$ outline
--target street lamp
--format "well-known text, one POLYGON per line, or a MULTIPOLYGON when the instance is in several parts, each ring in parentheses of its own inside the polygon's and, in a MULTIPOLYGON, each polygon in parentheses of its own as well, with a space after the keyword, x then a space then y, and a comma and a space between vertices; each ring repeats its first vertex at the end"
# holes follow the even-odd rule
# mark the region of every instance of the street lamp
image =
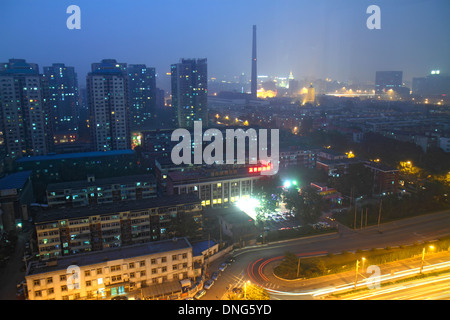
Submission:
MULTIPOLYGON (((426 247, 423 247, 422 254, 421 264, 419 273, 422 274, 424 261, 425 255, 426 247)), ((434 246, 432 245, 430 245, 429 248, 430 250, 434 250, 434 246)))
MULTIPOLYGON (((356 289, 357 285, 358 270, 359 266, 359 261, 357 258, 356 262, 356 266, 355 277, 354 289, 356 289)), ((366 259, 363 256, 361 259, 363 263, 363 267, 362 268, 364 267, 364 263, 366 259)))
POLYGON ((244 285, 244 300, 246 300, 246 290, 247 284, 251 284, 250 283, 249 279, 244 285))

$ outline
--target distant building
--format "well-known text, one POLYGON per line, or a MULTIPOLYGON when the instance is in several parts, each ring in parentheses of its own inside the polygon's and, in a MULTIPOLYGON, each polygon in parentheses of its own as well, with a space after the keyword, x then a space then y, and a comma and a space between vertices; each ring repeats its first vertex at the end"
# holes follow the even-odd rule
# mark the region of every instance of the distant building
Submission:
POLYGON ((47 197, 47 202, 50 207, 75 207, 111 203, 115 203, 123 201, 138 200, 157 197, 157 191, 156 180, 153 175, 140 175, 116 177, 105 178, 96 180, 94 175, 90 175, 86 180, 48 184, 46 193, 47 197))
POLYGON ((24 156, 44 155, 52 151, 53 143, 53 132, 48 100, 48 86, 43 76, 39 74, 38 65, 33 63, 28 63, 23 59, 10 59, 9 62, 0 64, 0 136, 0 140, 4 146, 7 157, 14 159, 24 156))
POLYGON ((303 105, 308 104, 312 104, 314 105, 316 101, 315 92, 315 90, 312 84, 312 82, 308 88, 307 87, 307 92, 305 96, 303 101, 303 105))
POLYGON ((144 242, 157 241, 174 237, 171 227, 183 215, 191 217, 197 222, 198 227, 196 231, 200 236, 202 220, 202 209, 199 199, 194 195, 183 195, 181 196, 171 196, 113 203, 94 205, 86 207, 68 208, 62 210, 58 208, 40 208, 35 210, 35 223, 40 259, 44 260, 50 258, 106 249, 144 242))
POLYGON ((104 178, 110 176, 112 172, 116 171, 125 174, 132 174, 133 170, 137 170, 137 158, 134 150, 116 150, 103 152, 98 151, 94 152, 71 153, 65 154, 53 154, 44 156, 24 157, 16 161, 16 171, 25 171, 29 170, 33 172, 32 176, 38 178, 44 178, 48 183, 75 180, 79 180, 85 178, 87 174, 95 173, 98 178, 104 178))
POLYGON ((130 120, 131 130, 148 128, 151 124, 151 120, 156 116, 157 95, 156 80, 155 68, 148 67, 144 64, 128 65, 128 77, 129 85, 128 83, 129 95, 130 120))
POLYGON ((299 94, 300 88, 299 81, 294 79, 289 79, 289 89, 288 91, 290 96, 294 96, 299 94))
POLYGON ((204 121, 204 127, 208 125, 207 87, 208 78, 207 77, 207 59, 181 59, 180 62, 171 66, 172 107, 175 108, 178 121, 178 126, 184 128, 193 128, 194 121, 204 121))
POLYGON ((336 160, 347 159, 348 157, 346 154, 335 151, 328 149, 322 149, 324 150, 319 150, 317 153, 317 160, 321 161, 322 160, 336 160))
POLYGON ((438 98, 446 97, 450 95, 450 75, 441 73, 439 70, 433 70, 429 75, 425 77, 413 78, 412 89, 412 94, 420 96, 426 98, 431 98, 440 97, 438 98))
POLYGON ((382 94, 386 93, 391 89, 394 91, 396 91, 402 87, 403 85, 402 79, 403 73, 402 71, 376 71, 375 88, 375 94, 382 94))
POLYGON ((318 170, 322 170, 328 174, 328 176, 337 177, 348 173, 350 166, 363 162, 361 160, 354 158, 349 159, 348 157, 344 158, 337 158, 332 160, 323 158, 316 160, 316 167, 318 170))
POLYGON ((49 89, 49 100, 52 118, 54 123, 54 132, 67 134, 69 132, 73 132, 77 130, 78 126, 79 99, 78 88, 78 80, 74 67, 65 66, 63 63, 54 63, 52 66, 44 67, 44 76, 48 83, 49 89))
POLYGON ((24 171, 26 172, 14 173, 6 176, 0 180, 0 231, 10 231, 17 230, 17 224, 22 222, 23 220, 27 221, 29 218, 29 206, 34 199, 32 184, 30 179, 31 171, 24 171))
POLYGON ((251 77, 251 98, 256 99, 257 97, 258 86, 257 81, 257 36, 256 25, 253 25, 252 42, 252 56, 251 77))
POLYGON ((366 162, 365 166, 371 170, 374 176, 374 184, 373 188, 374 194, 394 194, 398 193, 399 179, 399 169, 389 167, 381 164, 370 162, 366 162))
POLYGON ((143 243, 102 251, 87 253, 76 256, 62 257, 54 261, 44 262, 31 262, 28 266, 25 277, 27 283, 28 295, 28 300, 93 300, 110 299, 116 296, 133 292, 141 299, 155 299, 162 298, 167 299, 171 296, 183 297, 181 281, 194 277, 195 271, 193 261, 192 247, 186 237, 150 243, 143 243), (79 272, 77 282, 71 287, 70 279, 74 265, 79 272))
POLYGON ((304 150, 299 148, 291 147, 293 148, 281 149, 279 152, 279 168, 285 168, 295 166, 303 167, 308 168, 315 168, 315 153, 311 150, 304 150))
POLYGON ((106 59, 99 63, 92 63, 92 70, 87 76, 88 103, 90 115, 89 125, 91 129, 91 136, 95 151, 123 150, 131 148, 131 138, 129 122, 128 78, 125 63, 117 63, 117 61, 112 59, 106 59))

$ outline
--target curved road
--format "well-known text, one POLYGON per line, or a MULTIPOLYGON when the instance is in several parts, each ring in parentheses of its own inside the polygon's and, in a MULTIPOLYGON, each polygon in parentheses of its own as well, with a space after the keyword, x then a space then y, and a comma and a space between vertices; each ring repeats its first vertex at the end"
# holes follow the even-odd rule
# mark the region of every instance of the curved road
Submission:
POLYGON ((265 288, 270 292, 285 291, 298 292, 301 287, 298 281, 294 282, 278 281, 267 268, 270 263, 283 258, 285 252, 289 251, 301 257, 333 253, 339 253, 343 251, 352 251, 376 248, 381 248, 412 244, 416 242, 431 241, 450 234, 450 212, 446 211, 407 219, 381 225, 380 231, 376 226, 360 230, 352 230, 340 225, 338 233, 280 242, 242 249, 235 252, 240 268, 246 268, 238 272, 241 276, 237 282, 237 286, 249 280, 265 288))

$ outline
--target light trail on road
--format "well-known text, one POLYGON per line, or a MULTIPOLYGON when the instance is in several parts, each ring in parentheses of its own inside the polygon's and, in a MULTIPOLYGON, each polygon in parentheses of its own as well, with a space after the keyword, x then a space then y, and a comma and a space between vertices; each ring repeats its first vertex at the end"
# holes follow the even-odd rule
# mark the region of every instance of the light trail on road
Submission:
MULTIPOLYGON (((275 293, 275 292, 280 293, 282 292, 267 287, 262 284, 261 281, 258 281, 258 277, 267 282, 271 281, 264 275, 264 267, 271 262, 282 259, 285 256, 279 256, 275 257, 269 258, 263 261, 261 261, 265 258, 261 258, 247 265, 247 273, 251 280, 256 284, 261 287, 265 288, 267 291, 275 293), (257 272, 255 272, 255 267, 257 264, 257 272)), ((328 253, 325 251, 319 251, 315 252, 301 253, 295 255, 298 257, 309 257, 323 255, 328 253)))
MULTIPOLYGON (((410 276, 418 275, 420 268, 414 268, 407 270, 399 271, 391 275, 392 274, 381 275, 378 281, 383 282, 387 281, 391 281, 398 280, 410 276)), ((354 282, 353 284, 347 284, 340 286, 332 288, 321 289, 316 291, 312 296, 318 296, 327 295, 338 292, 342 291, 351 290, 355 288, 354 282)), ((423 268, 423 272, 438 271, 442 269, 450 268, 450 261, 448 261, 422 267, 423 268)), ((357 283, 356 288, 367 287, 369 278, 366 279, 357 283)), ((373 285, 373 279, 370 279, 371 283, 369 284, 373 285)))
MULTIPOLYGON (((259 259, 248 265, 247 270, 248 275, 254 283, 266 289, 269 293, 280 296, 305 296, 310 295, 313 297, 319 297, 355 289, 355 282, 345 284, 340 286, 326 288, 314 290, 308 290, 300 292, 275 290, 261 284, 257 277, 258 276, 267 282, 269 279, 263 274, 263 270, 266 265, 271 262, 283 258, 283 256, 281 256, 263 260, 264 258, 259 259), (257 265, 257 275, 254 271, 257 265)), ((389 281, 393 281, 412 276, 418 275, 420 268, 416 268, 399 271, 392 274, 388 274, 382 275, 377 279, 380 283, 389 281)), ((423 272, 432 272, 450 268, 450 261, 424 266, 423 268, 423 272)), ((374 279, 367 278, 360 281, 356 284, 356 289, 365 287, 369 285, 374 285, 374 279)), ((398 288, 385 288, 383 293, 395 292, 401 289, 398 288)), ((316 252, 314 253, 307 253, 301 255, 303 256, 309 256, 321 254, 324 252, 316 252)), ((448 294, 440 292, 438 296, 446 297, 450 297, 450 288, 448 294)), ((450 276, 446 276, 449 278, 443 278, 436 281, 443 281, 450 280, 450 276)), ((432 283, 431 279, 424 284, 432 283)))
POLYGON ((446 274, 429 279, 423 279, 415 281, 412 283, 396 285, 390 288, 373 290, 373 291, 365 293, 356 293, 345 298, 344 300, 365 300, 363 299, 378 300, 380 299, 385 300, 440 300, 444 299, 447 300, 450 298, 450 275, 446 274))

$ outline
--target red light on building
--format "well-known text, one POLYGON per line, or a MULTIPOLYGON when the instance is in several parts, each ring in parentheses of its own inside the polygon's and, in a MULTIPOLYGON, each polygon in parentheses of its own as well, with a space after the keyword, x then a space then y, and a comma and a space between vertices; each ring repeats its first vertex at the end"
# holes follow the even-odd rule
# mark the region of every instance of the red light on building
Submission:
POLYGON ((272 165, 270 164, 266 165, 265 165, 258 167, 252 167, 248 168, 248 172, 251 173, 255 173, 265 171, 270 171, 272 169, 272 165))

